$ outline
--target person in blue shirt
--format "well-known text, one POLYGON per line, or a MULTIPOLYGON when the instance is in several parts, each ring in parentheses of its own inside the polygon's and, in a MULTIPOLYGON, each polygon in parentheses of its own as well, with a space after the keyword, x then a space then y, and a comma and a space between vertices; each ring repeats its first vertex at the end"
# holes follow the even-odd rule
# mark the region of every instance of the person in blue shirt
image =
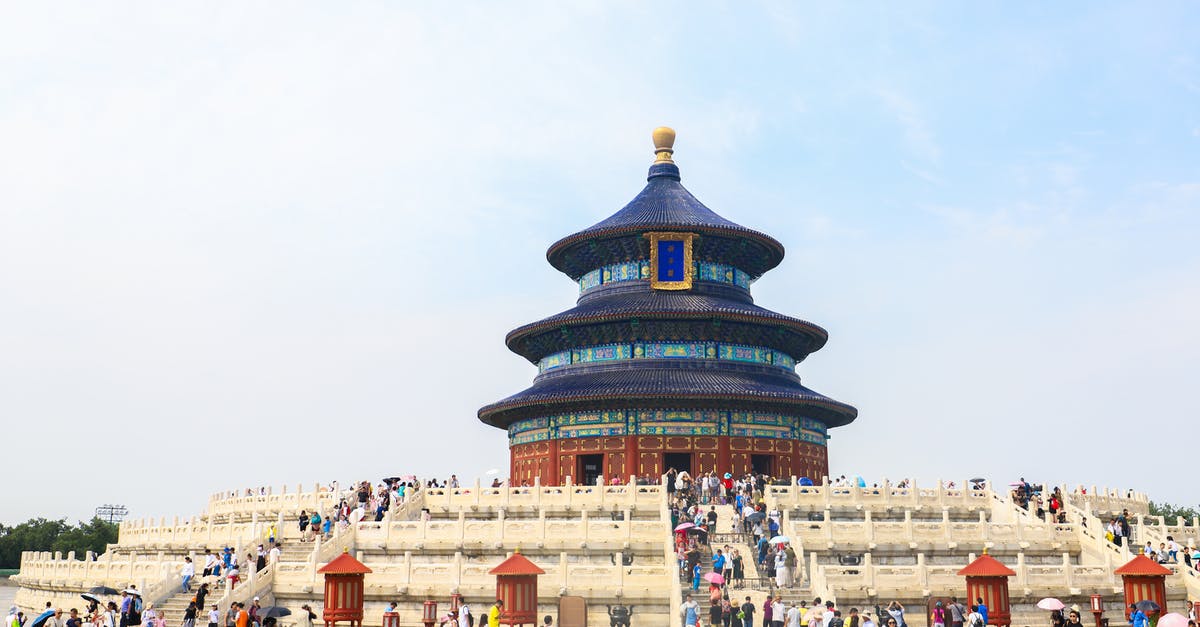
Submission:
POLYGON ((699 589, 700 582, 701 578, 701 568, 699 562, 693 566, 693 577, 692 588, 694 592, 699 589))
POLYGON ((761 536, 758 541, 757 545, 758 553, 758 562, 760 565, 765 564, 767 552, 769 547, 769 543, 766 536, 761 536))
POLYGON ((1137 608, 1136 605, 1130 605, 1130 620, 1132 627, 1148 627, 1149 622, 1147 615, 1137 608))
POLYGON ((986 627, 989 623, 988 607, 984 603, 982 598, 977 598, 977 612, 981 615, 983 622, 986 627))
POLYGON ((720 574, 723 574, 725 568, 726 558, 721 549, 717 549, 717 550, 713 557, 713 571, 720 574))

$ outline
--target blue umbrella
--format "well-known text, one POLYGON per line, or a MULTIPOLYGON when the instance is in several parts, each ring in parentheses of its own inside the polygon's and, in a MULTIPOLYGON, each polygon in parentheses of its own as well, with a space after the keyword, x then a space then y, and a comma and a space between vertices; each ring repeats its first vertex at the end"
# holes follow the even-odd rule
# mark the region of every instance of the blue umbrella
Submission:
POLYGON ((47 610, 34 619, 30 626, 31 627, 41 627, 46 621, 50 617, 57 613, 53 610, 47 610))
POLYGON ((814 486, 813 480, 807 477, 801 477, 798 482, 800 486, 814 486))
POLYGON ((857 482, 857 486, 860 488, 864 488, 866 487, 866 483, 864 479, 860 476, 856 476, 857 482))

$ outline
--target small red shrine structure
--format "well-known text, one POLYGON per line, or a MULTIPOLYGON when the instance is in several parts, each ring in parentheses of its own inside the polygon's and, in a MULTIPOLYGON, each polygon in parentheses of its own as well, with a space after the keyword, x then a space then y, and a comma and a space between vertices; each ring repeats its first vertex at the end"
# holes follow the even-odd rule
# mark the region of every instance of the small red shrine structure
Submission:
POLYGON ((1167 605, 1165 587, 1165 577, 1173 573, 1169 569, 1153 561, 1143 554, 1139 554, 1126 564, 1116 569, 1114 573, 1122 576, 1124 587, 1124 605, 1123 614, 1127 619, 1130 615, 1129 606, 1143 600, 1149 600, 1158 604, 1161 608, 1160 615, 1166 612, 1167 605))
POLYGON ((503 602, 499 623, 511 625, 537 625, 537 576, 546 572, 526 558, 517 550, 511 556, 489 572, 497 577, 497 598, 503 602))
POLYGON ((324 575, 325 580, 323 617, 326 627, 331 627, 339 622, 348 622, 354 627, 361 627, 364 613, 364 598, 363 594, 365 574, 373 571, 353 557, 346 551, 322 567, 317 572, 324 575))
POLYGON ((956 574, 966 577, 966 596, 969 606, 981 597, 988 608, 988 621, 990 625, 1001 625, 1006 627, 1011 624, 1008 578, 1017 574, 997 560, 988 555, 985 550, 983 554, 956 574))

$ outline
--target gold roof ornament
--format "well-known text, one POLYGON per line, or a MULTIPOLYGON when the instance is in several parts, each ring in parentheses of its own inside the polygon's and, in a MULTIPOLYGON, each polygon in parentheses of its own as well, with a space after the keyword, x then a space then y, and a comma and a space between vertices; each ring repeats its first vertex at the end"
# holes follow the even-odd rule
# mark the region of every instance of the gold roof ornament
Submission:
POLYGON ((655 147, 656 163, 673 163, 673 146, 676 136, 674 129, 663 126, 653 130, 652 137, 655 147))

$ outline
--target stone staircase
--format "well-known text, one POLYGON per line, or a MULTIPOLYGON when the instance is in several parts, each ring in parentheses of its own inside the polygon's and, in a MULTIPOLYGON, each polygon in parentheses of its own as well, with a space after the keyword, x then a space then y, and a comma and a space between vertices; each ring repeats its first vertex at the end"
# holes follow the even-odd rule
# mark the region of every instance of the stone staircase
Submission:
MULTIPOLYGON (((736 525, 737 518, 732 505, 716 505, 716 511, 718 516, 717 533, 710 542, 713 552, 727 544, 742 555, 746 580, 743 588, 728 588, 729 599, 743 603, 746 596, 750 596, 753 603, 760 608, 763 602, 768 596, 781 595, 788 605, 796 604, 803 600, 811 603, 813 596, 807 579, 804 575, 804 559, 799 559, 798 574, 794 579, 795 583, 791 588, 780 589, 775 587, 773 578, 768 578, 766 570, 759 570, 757 563, 757 548, 752 544, 755 536, 742 532, 740 525, 736 525)), ((707 564, 711 564, 711 555, 707 564)))

